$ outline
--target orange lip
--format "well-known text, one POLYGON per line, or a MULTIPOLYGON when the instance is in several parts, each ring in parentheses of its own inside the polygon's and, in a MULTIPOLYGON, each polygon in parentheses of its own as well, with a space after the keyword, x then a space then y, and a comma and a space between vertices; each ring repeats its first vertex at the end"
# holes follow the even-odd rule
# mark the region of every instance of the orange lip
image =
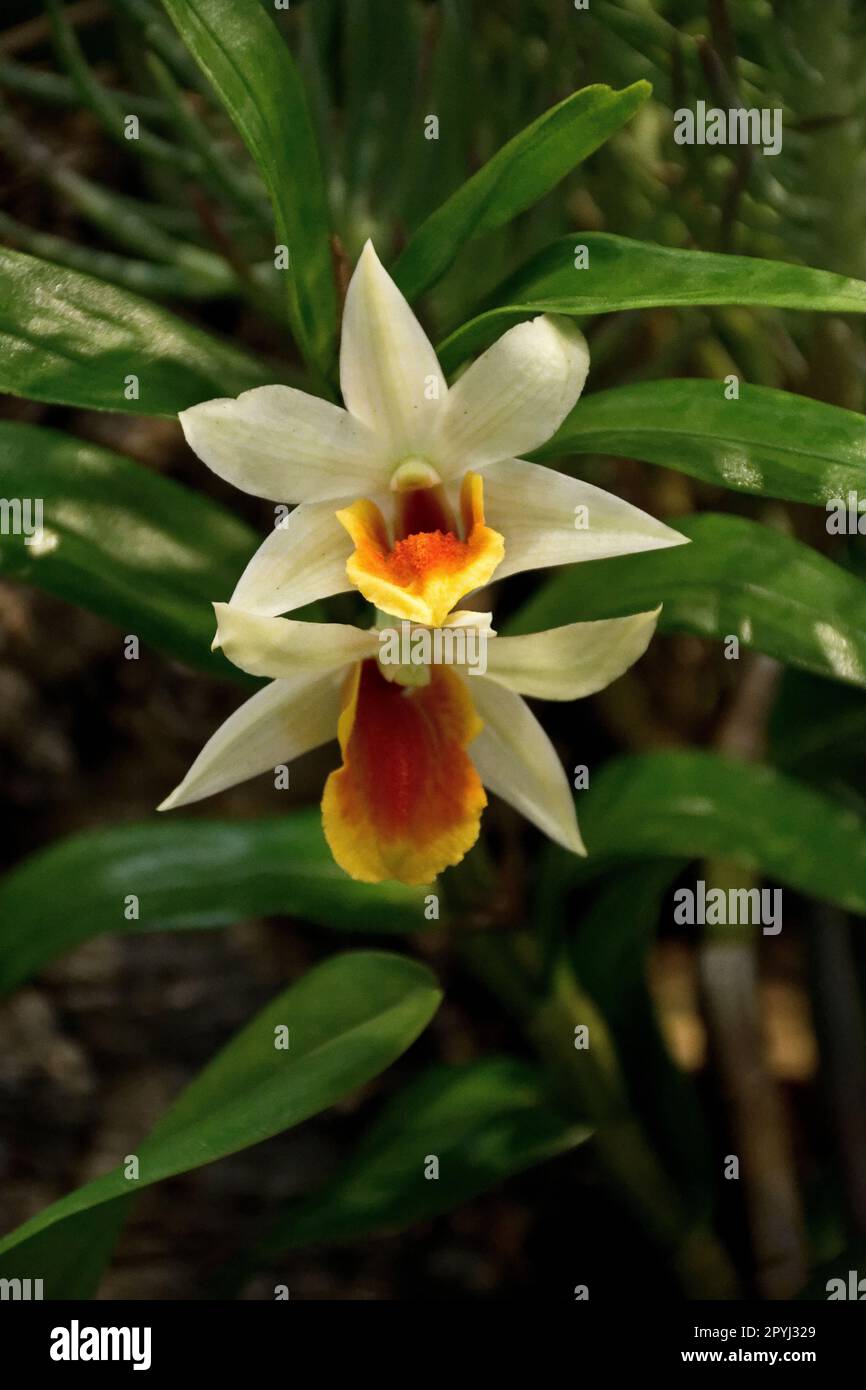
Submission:
POLYGON ((356 664, 347 683, 338 730, 344 765, 328 777, 322 803, 324 833, 336 862, 353 877, 369 883, 393 878, 413 885, 429 883, 448 866, 458 863, 478 837, 486 795, 466 747, 482 728, 465 683, 446 667, 432 667, 430 683, 412 691, 387 682, 372 659, 356 664))

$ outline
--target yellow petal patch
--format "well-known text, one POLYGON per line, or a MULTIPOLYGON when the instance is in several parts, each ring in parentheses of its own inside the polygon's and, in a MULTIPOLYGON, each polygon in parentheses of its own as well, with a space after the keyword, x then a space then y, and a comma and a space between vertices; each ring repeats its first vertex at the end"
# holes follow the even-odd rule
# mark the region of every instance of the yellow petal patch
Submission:
POLYGON ((352 878, 371 883, 393 878, 412 885, 429 883, 445 868, 460 861, 478 837, 486 795, 465 747, 482 729, 466 684, 446 667, 432 667, 429 685, 410 690, 386 681, 374 660, 357 664, 348 680, 338 731, 344 765, 327 779, 322 804, 324 833, 336 861, 352 878))
POLYGON ((504 555, 504 537, 484 524, 483 481, 479 474, 466 474, 461 491, 461 510, 465 540, 452 531, 428 530, 408 534, 391 545, 383 516, 377 506, 366 498, 337 513, 337 517, 355 543, 355 550, 347 563, 347 576, 366 598, 379 609, 396 617, 435 627, 441 626, 450 610, 466 594, 488 582, 504 555))

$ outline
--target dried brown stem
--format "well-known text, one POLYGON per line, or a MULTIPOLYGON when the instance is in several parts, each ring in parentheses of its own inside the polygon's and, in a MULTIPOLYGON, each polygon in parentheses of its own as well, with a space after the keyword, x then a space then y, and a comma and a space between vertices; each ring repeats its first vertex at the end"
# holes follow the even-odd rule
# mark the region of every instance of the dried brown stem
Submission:
MULTIPOLYGON (((700 952, 699 967, 709 1026, 722 1083, 731 1113, 731 1129, 740 1164, 755 1265, 755 1280, 761 1296, 772 1299, 791 1298, 803 1285, 806 1273, 804 1222, 795 1170, 791 1137, 782 1097, 767 1067, 758 995, 758 969, 754 927, 734 936, 727 926, 724 938, 709 931, 700 952)), ((780 673, 779 664, 765 656, 752 657, 732 701, 719 724, 714 742, 720 752, 745 761, 759 760, 764 750, 766 725, 780 673)), ((742 883, 742 871, 727 863, 706 865, 706 878, 715 884, 742 883)))

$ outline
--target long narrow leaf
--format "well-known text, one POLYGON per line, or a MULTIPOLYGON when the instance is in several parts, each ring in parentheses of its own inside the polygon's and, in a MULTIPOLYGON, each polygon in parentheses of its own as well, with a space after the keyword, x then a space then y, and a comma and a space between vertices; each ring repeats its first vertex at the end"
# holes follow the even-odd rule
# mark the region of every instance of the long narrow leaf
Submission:
POLYGON ((509 1057, 490 1057, 462 1066, 435 1066, 394 1097, 365 1136, 355 1154, 323 1189, 287 1211, 260 1245, 258 1254, 266 1256, 312 1242, 353 1239, 372 1231, 401 1229, 458 1206, 519 1172, 584 1142, 592 1131, 565 1119, 551 1102, 537 1069, 509 1057), (433 1180, 424 1174, 431 1155, 438 1159, 438 1176, 433 1180))
POLYGON ((142 298, 92 277, 0 247, 0 391, 37 400, 95 409, 169 416, 209 398, 239 392, 274 380, 273 370, 226 343, 207 334, 142 298))
POLYGON ((723 383, 698 380, 661 380, 620 387, 587 396, 579 402, 553 438, 533 456, 540 459, 590 453, 626 456, 670 467, 713 484, 752 494, 823 505, 830 499, 846 499, 848 490, 866 490, 866 421, 862 415, 794 394, 759 386, 740 385, 738 399, 726 399, 723 383))
POLYGON ((123 626, 123 635, 134 634, 143 643, 223 677, 237 677, 237 669, 210 648, 214 630, 212 602, 227 599, 257 542, 254 532, 215 503, 111 451, 46 428, 0 420, 0 495, 22 506, 21 518, 30 530, 41 518, 41 533, 10 532, 0 536, 0 573, 33 584, 123 626))
POLYGON ((411 239, 394 267, 394 277, 411 302, 440 278, 466 241, 499 227, 536 202, 626 123, 651 93, 650 85, 642 80, 619 92, 602 85, 587 86, 554 106, 502 147, 483 167, 427 218, 411 239))
POLYGON ((288 246, 290 263, 285 275, 290 319, 302 354, 324 374, 331 363, 336 325, 336 303, 329 236, 329 222, 322 171, 303 87, 288 49, 258 0, 164 0, 165 8, 238 129, 260 171, 271 198, 279 243, 288 246))
POLYGON ((708 752, 679 751, 622 757, 603 767, 581 804, 582 828, 589 853, 586 861, 573 861, 571 871, 577 879, 619 862, 648 858, 727 859, 808 895, 831 902, 853 912, 866 915, 866 821, 835 801, 773 768, 730 760, 708 752))
MULTIPOLYGON (((84 1214, 95 1216, 102 1260, 108 1256, 114 1218, 100 1207, 125 1204, 129 1195, 165 1178, 194 1169, 258 1143, 297 1124, 329 1106, 385 1069, 414 1041, 436 1011, 442 996, 429 969, 406 958, 380 952, 355 952, 329 959, 274 999, 228 1045, 188 1087, 137 1150, 139 1177, 130 1180, 123 1164, 52 1204, 0 1242, 0 1273, 14 1278, 29 1259, 44 1281, 47 1298, 69 1297, 68 1278, 72 1250, 90 1249, 90 1225, 84 1214), (288 1029, 288 1047, 278 1046, 278 1032, 288 1029)), ((98 1280, 101 1259, 90 1259, 91 1282, 98 1280)), ((82 1294, 80 1277, 75 1280, 76 1293, 82 1294)))
POLYGON ((319 811, 311 809, 279 817, 253 821, 161 820, 81 833, 59 842, 29 858, 0 882, 0 994, 13 989, 41 966, 85 940, 105 932, 142 932, 222 927, 251 916, 283 915, 339 930, 402 933, 424 928, 424 891, 389 882, 373 886, 352 881, 335 864, 322 834, 319 811), (123 911, 129 894, 138 897, 138 919, 129 920, 123 911))
POLYGON ((604 233, 575 233, 549 245, 496 291, 485 310, 452 333, 438 348, 443 367, 448 373, 514 323, 538 313, 584 315, 658 306, 758 305, 801 310, 866 313, 866 283, 834 273, 772 260, 670 248, 604 233), (586 250, 585 267, 580 249, 586 250))

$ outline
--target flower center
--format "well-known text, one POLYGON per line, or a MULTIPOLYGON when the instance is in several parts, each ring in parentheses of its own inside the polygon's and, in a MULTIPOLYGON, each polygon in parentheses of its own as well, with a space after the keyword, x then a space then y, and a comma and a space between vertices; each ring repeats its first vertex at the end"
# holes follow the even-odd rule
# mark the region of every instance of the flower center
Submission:
POLYGON ((433 466, 423 458, 413 456, 406 459, 397 467, 390 480, 390 487, 392 491, 400 493, 420 489, 436 487, 441 483, 441 478, 433 466))
POLYGON ((394 511, 393 534, 398 544, 405 539, 424 533, 443 533, 456 542, 458 533, 457 522, 443 486, 439 485, 419 488, 399 493, 395 498, 394 511))
POLYGON ((394 527, 390 533, 379 507, 371 499, 361 499, 335 514, 355 543, 355 550, 345 565, 348 579, 370 602, 396 616, 431 627, 440 626, 459 598, 486 584, 504 556, 504 540, 499 533, 486 526, 484 519, 482 474, 466 474, 461 489, 461 525, 459 531, 442 484, 396 494, 394 527))

